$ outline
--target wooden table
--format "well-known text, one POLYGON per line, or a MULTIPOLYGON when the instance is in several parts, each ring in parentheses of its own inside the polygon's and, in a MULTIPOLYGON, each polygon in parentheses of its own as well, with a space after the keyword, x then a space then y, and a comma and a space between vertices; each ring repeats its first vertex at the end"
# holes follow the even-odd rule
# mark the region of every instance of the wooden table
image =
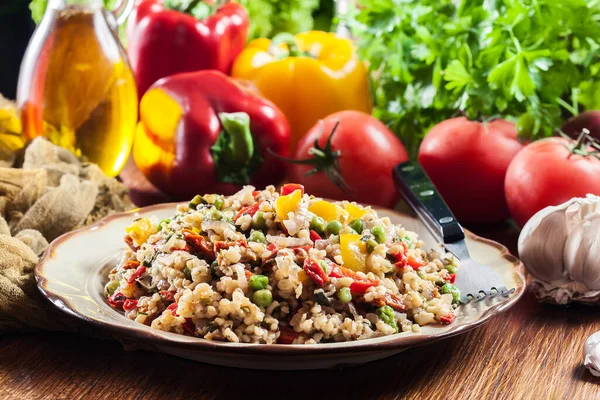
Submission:
MULTIPOLYGON (((600 378, 594 378, 582 365, 584 340, 594 332, 600 330, 598 309, 580 306, 565 308, 538 304, 532 293, 527 293, 510 311, 494 318, 486 325, 466 334, 407 351, 396 356, 362 366, 339 370, 317 371, 254 371, 207 365, 166 355, 146 352, 124 352, 119 343, 85 338, 71 334, 51 333, 24 335, 10 335, 0 338, 0 398, 120 399, 125 398, 239 399, 243 398, 328 399, 462 398, 539 399, 600 399, 600 378)), ((472 227, 476 233, 502 242, 515 252, 517 230, 509 226, 472 227)), ((136 173, 128 168, 123 179, 141 194, 146 186, 136 173)))

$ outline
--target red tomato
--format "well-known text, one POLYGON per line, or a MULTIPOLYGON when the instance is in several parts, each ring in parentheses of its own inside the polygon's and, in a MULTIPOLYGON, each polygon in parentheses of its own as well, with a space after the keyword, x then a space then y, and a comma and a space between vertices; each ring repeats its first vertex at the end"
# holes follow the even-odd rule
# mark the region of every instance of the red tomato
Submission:
POLYGON ((572 154, 567 147, 573 144, 569 139, 555 137, 539 140, 528 145, 514 158, 508 169, 505 182, 506 199, 512 215, 516 222, 522 226, 538 211, 546 207, 560 204, 574 197, 584 197, 588 193, 600 195, 600 160, 591 155, 587 156, 572 154))
POLYGON ((420 146, 418 160, 425 170, 459 221, 474 223, 486 223, 502 221, 508 219, 510 215, 504 196, 504 180, 507 168, 513 158, 523 147, 519 142, 514 124, 504 120, 496 120, 486 123, 470 121, 464 117, 444 121, 433 127, 427 135, 420 146))
POLYGON ((342 177, 349 188, 347 193, 334 184, 326 172, 322 170, 309 176, 304 175, 316 165, 295 164, 290 165, 289 180, 304 185, 306 192, 316 196, 340 200, 348 200, 394 208, 399 198, 392 179, 392 169, 401 162, 408 160, 407 152, 398 138, 380 121, 368 114, 356 111, 342 111, 330 115, 314 126, 298 143, 294 157, 296 160, 318 158, 309 152, 317 139, 321 149, 325 147, 335 125, 340 122, 331 140, 332 151, 339 151, 338 159, 342 177))

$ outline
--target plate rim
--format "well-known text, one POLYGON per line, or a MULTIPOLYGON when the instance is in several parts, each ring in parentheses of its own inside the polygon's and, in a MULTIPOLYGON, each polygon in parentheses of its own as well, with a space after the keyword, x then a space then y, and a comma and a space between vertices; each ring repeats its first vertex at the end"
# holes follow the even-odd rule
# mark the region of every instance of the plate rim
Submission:
MULTIPOLYGON (((51 261, 54 251, 64 242, 82 233, 97 230, 115 220, 128 217, 137 213, 146 213, 167 208, 173 208, 182 202, 170 202, 157 204, 110 215, 93 224, 64 234, 52 241, 41 257, 34 270, 36 285, 43 296, 61 311, 103 330, 117 334, 124 338, 136 340, 146 345, 171 346, 183 349, 215 353, 226 351, 249 355, 305 355, 330 354, 343 352, 352 353, 363 353, 398 350, 431 343, 467 332, 488 322, 494 315, 507 310, 519 301, 525 292, 527 287, 524 264, 502 244, 477 235, 466 229, 465 234, 470 240, 494 247, 499 251, 499 256, 512 265, 512 272, 517 283, 515 290, 506 301, 492 306, 485 310, 477 320, 456 326, 441 334, 423 334, 403 336, 397 334, 387 336, 388 340, 369 343, 365 340, 332 343, 306 344, 263 344, 219 342, 173 333, 189 341, 172 340, 161 336, 150 327, 140 324, 140 328, 95 320, 82 313, 63 296, 54 292, 47 287, 48 279, 44 273, 44 266, 51 261)), ((377 206, 370 206, 376 211, 380 210, 406 218, 416 218, 414 216, 395 210, 377 206)))

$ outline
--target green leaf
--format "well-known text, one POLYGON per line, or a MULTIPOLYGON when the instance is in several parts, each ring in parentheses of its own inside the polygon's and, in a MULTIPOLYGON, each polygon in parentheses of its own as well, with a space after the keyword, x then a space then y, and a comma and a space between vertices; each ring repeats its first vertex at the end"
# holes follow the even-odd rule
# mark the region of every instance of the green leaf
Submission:
POLYGON ((444 79, 448 82, 444 87, 449 90, 462 89, 467 85, 472 82, 472 77, 461 62, 457 60, 453 60, 444 71, 444 79))

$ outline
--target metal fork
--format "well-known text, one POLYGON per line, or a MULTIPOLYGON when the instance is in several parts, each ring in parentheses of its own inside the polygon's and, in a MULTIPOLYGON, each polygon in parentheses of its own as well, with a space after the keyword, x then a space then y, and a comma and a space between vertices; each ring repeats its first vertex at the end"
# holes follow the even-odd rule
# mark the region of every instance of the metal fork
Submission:
POLYGON ((507 296, 514 291, 514 288, 508 289, 500 275, 490 267, 477 263, 471 258, 466 244, 464 231, 423 169, 417 162, 409 161, 400 164, 392 170, 397 189, 429 230, 436 240, 440 241, 446 249, 460 260, 460 266, 456 276, 455 284, 461 293, 461 303, 466 304, 473 300, 478 301, 488 297, 507 296))

